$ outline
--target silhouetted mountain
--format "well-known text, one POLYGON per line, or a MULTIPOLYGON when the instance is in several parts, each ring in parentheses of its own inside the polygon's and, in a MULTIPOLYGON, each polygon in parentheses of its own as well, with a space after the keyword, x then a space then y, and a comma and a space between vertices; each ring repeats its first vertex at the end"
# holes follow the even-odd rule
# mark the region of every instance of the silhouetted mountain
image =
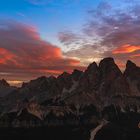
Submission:
POLYGON ((4 80, 0 81, 0 92, 6 95, 1 98, 0 106, 0 110, 1 114, 0 121, 1 126, 23 127, 48 126, 76 125, 93 125, 99 127, 96 129, 101 128, 108 123, 113 123, 113 127, 116 128, 116 124, 125 129, 127 126, 132 130, 133 125, 138 128, 140 109, 140 67, 136 66, 137 65, 130 61, 127 62, 125 71, 122 73, 118 66, 114 62, 113 58, 104 58, 98 65, 94 62, 88 66, 84 72, 77 70, 73 70, 72 74, 65 72, 60 75, 56 78, 52 76, 50 77, 45 77, 45 76, 32 80, 28 83, 24 83, 21 88, 17 88, 16 90, 12 91, 8 94, 2 91, 1 87, 5 87, 10 89, 14 89, 4 80), (134 123, 130 124, 128 122, 135 119, 134 123), (8 117, 13 115, 15 117, 8 117), (106 120, 105 122, 102 120, 106 120))
POLYGON ((136 64, 135 64, 129 60, 128 59, 126 66, 126 70, 124 71, 124 75, 130 84, 128 85, 130 85, 130 89, 133 93, 133 95, 139 96, 140 90, 140 67, 136 66, 136 64))
POLYGON ((0 79, 0 97, 3 97, 9 94, 16 89, 16 87, 12 87, 8 84, 6 80, 2 79, 1 81, 0 79))

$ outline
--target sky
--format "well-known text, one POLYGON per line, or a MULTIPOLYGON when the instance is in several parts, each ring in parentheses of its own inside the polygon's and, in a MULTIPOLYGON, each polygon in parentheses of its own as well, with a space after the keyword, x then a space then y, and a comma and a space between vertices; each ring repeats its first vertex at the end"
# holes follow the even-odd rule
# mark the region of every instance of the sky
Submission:
POLYGON ((140 66, 140 1, 138 0, 66 0, 5 0, 0 2, 0 79, 5 78, 11 85, 17 85, 43 75, 48 76, 52 75, 56 76, 60 74, 64 71, 71 72, 75 69, 84 70, 88 65, 94 61, 98 62, 105 57, 113 57, 120 68, 124 70, 127 59, 131 60, 140 66))

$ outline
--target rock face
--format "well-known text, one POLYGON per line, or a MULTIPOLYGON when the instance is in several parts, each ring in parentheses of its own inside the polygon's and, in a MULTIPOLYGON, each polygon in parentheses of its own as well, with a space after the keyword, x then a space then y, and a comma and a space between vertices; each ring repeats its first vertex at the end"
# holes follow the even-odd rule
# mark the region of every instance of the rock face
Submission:
POLYGON ((110 92, 113 87, 112 87, 113 85, 116 81, 117 80, 122 76, 122 74, 120 70, 112 58, 106 58, 102 60, 99 65, 100 73, 100 80, 101 78, 100 85, 100 94, 103 94, 100 96, 104 95, 110 97, 108 96, 112 96, 114 95, 110 93, 110 92))
POLYGON ((5 96, 9 94, 16 89, 16 87, 12 87, 6 82, 7 81, 3 79, 1 80, 0 81, 0 98, 5 96))
POLYGON ((99 82, 100 78, 99 68, 95 62, 94 62, 88 66, 84 73, 79 82, 80 87, 82 87, 81 89, 88 92, 92 92, 93 90, 97 90, 98 86, 99 86, 99 82))
POLYGON ((130 87, 130 88, 132 95, 139 96, 140 90, 140 67, 136 66, 136 64, 135 64, 129 60, 128 59, 126 66, 126 71, 125 69, 124 75, 129 83, 130 87))
MULTIPOLYGON (((119 112, 125 113, 131 112, 140 113, 140 67, 136 66, 133 62, 129 61, 127 62, 125 71, 122 73, 119 68, 114 62, 113 58, 104 58, 98 65, 94 62, 88 66, 84 72, 77 70, 75 70, 70 74, 66 72, 63 73, 59 76, 57 78, 52 76, 50 77, 41 77, 31 81, 28 83, 24 83, 21 88, 17 88, 16 90, 13 90, 7 94, 7 92, 2 90, 1 87, 9 89, 14 89, 4 80, 0 80, 0 96, 1 92, 7 96, 1 96, 0 109, 1 114, 0 123, 3 124, 4 117, 12 113, 14 114, 19 126, 21 122, 20 117, 22 114, 22 118, 26 124, 33 119, 33 122, 37 122, 39 126, 43 123, 40 122, 44 121, 44 124, 49 125, 53 123, 53 125, 72 124, 86 123, 87 124, 98 122, 99 119, 104 118, 110 121, 113 117, 117 115, 114 109, 119 112), (24 120, 24 112, 29 118, 29 120, 27 119, 24 120)), ((13 119, 12 124, 15 122, 13 119)))

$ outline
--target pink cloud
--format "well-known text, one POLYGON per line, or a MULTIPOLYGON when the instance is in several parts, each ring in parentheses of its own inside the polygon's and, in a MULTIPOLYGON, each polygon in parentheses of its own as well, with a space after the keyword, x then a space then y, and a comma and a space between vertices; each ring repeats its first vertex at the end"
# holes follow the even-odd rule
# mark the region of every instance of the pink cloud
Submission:
POLYGON ((140 50, 140 46, 136 46, 127 44, 125 45, 124 45, 112 51, 113 54, 128 53, 131 53, 136 51, 139 50, 140 50))
POLYGON ((1 75, 4 77, 9 80, 13 79, 20 80, 28 80, 33 78, 36 77, 44 75, 57 75, 63 72, 63 71, 67 71, 70 72, 75 68, 83 69, 84 68, 80 66, 80 61, 75 59, 67 58, 69 57, 64 57, 62 53, 60 48, 52 44, 41 39, 35 28, 30 26, 14 22, 4 22, 1 27, 0 30, 0 73, 10 73, 7 75, 1 75))

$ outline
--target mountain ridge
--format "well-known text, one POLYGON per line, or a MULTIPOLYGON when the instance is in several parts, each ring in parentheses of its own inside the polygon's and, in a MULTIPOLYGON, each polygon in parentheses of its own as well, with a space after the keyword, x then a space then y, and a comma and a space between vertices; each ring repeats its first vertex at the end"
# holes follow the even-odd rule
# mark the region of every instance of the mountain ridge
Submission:
MULTIPOLYGON (((9 113, 13 113, 17 115, 16 116, 12 123, 15 121, 21 122, 25 119, 28 122, 27 120, 32 118, 32 114, 34 119, 41 125, 41 121, 44 121, 51 115, 59 120, 59 117, 65 118, 66 116, 75 123, 79 122, 77 119, 82 116, 88 116, 83 118, 91 121, 91 117, 96 116, 99 120, 98 114, 102 114, 102 112, 105 108, 113 105, 116 108, 120 108, 120 112, 132 112, 140 113, 140 67, 136 66, 133 62, 127 60, 126 68, 123 73, 115 63, 113 58, 108 57, 102 60, 98 65, 94 62, 88 66, 84 72, 77 70, 75 70, 70 74, 66 72, 63 73, 59 76, 57 78, 52 76, 48 77, 43 76, 36 79, 32 80, 28 83, 24 83, 21 88, 17 88, 13 91, 0 99, 0 110, 1 114, 0 121, 3 120, 3 115, 9 115, 9 113), (19 120, 21 111, 23 116, 29 116, 29 119, 21 117, 23 120, 19 120), (23 115, 23 111, 27 115, 23 115)), ((28 123, 20 125, 24 126, 28 125, 28 123)))

